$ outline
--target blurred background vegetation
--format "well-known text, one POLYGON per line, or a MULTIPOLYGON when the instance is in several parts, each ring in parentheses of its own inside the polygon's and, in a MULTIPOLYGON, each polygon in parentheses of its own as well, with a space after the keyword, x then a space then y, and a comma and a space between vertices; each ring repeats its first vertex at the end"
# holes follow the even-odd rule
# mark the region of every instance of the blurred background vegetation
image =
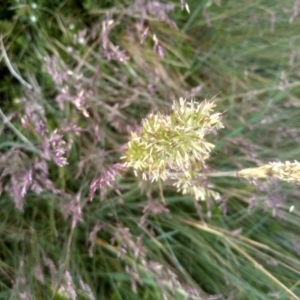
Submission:
POLYGON ((261 165, 270 161, 298 160, 299 156, 300 134, 300 68, 299 1, 240 0, 134 1, 77 0, 53 1, 2 0, 0 10, 0 104, 1 112, 0 135, 0 299, 229 299, 300 299, 300 187, 277 182, 258 182, 254 184, 234 178, 212 178, 209 183, 223 196, 218 203, 213 198, 196 204, 191 197, 179 195, 172 186, 163 186, 165 206, 162 202, 157 184, 142 182, 130 172, 122 172, 117 168, 127 141, 142 119, 151 111, 167 112, 173 100, 183 97, 193 97, 199 101, 217 96, 218 111, 224 112, 224 129, 210 139, 217 146, 208 164, 213 170, 226 171, 261 165))

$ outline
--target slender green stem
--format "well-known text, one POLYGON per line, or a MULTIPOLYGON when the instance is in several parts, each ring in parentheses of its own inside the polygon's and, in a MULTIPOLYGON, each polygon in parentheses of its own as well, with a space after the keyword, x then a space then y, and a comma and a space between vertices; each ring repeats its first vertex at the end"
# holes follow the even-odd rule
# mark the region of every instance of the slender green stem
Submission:
POLYGON ((5 50, 4 43, 3 45, 2 37, 0 37, 0 44, 2 51, 2 55, 7 66, 12 75, 23 85, 27 88, 31 90, 33 86, 28 83, 16 72, 11 64, 7 54, 5 50))
POLYGON ((238 177, 237 172, 239 171, 215 171, 217 172, 207 173, 203 173, 199 174, 200 176, 213 177, 238 177))
POLYGON ((9 120, 5 115, 1 109, 0 110, 0 118, 4 121, 2 122, 13 131, 26 145, 35 150, 37 150, 31 142, 15 127, 9 120))
MULTIPOLYGON (((214 171, 216 172, 204 173, 198 173, 197 175, 200 177, 238 177, 237 171, 214 171)), ((181 175, 184 173, 174 172, 170 172, 170 175, 181 175)))

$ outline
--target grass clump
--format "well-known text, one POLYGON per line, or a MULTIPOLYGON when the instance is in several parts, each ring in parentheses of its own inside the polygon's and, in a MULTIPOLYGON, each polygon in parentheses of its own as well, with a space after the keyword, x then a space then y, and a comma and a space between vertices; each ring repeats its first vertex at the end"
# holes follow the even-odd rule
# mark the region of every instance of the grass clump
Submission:
POLYGON ((6 1, 0 13, 1 51, 0 198, 1 205, 0 220, 0 299, 280 299, 296 299, 300 298, 299 281, 299 225, 298 184, 299 112, 298 8, 294 0, 276 3, 264 0, 246 1, 153 1, 104 1, 64 2, 39 0, 34 3, 6 1), (218 96, 217 106, 211 101, 198 101, 218 96))

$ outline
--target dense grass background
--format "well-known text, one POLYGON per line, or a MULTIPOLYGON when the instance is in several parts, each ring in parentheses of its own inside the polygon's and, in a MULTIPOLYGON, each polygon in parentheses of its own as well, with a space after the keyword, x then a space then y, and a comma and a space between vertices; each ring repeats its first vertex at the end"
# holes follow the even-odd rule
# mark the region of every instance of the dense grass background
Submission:
POLYGON ((212 199, 196 204, 190 197, 181 195, 168 185, 164 186, 165 208, 156 184, 142 182, 130 172, 122 173, 112 184, 108 171, 119 161, 131 132, 150 111, 167 111, 175 98, 194 96, 198 101, 218 95, 218 111, 224 111, 225 129, 211 139, 216 147, 209 164, 212 169, 226 171, 259 165, 274 160, 294 160, 299 158, 300 82, 300 48, 298 0, 277 1, 257 0, 228 1, 188 0, 190 13, 180 9, 180 0, 166 3, 138 1, 12 1, 4 0, 0 10, 1 57, 0 66, 0 107, 3 113, 0 129, 0 175, 2 190, 0 201, 0 299, 75 299, 110 299, 296 299, 300 298, 300 220, 299 187, 277 182, 260 182, 255 185, 235 178, 213 178, 209 180, 222 195, 222 201, 217 203, 212 199), (67 165, 60 167, 55 163, 55 148, 50 135, 57 127, 65 140, 67 165), (90 202, 88 196, 93 178, 102 179, 102 186, 90 202), (36 182, 22 199, 22 188, 28 180, 28 169, 36 182), (140 43, 145 28, 149 28, 145 42, 140 43), (79 132, 69 127, 72 123, 84 130, 79 132), (41 121, 49 132, 42 136, 41 121), (45 158, 47 149, 53 154, 45 158))

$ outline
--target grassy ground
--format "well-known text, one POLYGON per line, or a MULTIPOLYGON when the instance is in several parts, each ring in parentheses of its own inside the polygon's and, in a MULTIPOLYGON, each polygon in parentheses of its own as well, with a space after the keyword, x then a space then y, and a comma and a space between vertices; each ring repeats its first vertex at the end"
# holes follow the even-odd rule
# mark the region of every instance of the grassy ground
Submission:
POLYGON ((211 178, 210 182, 223 197, 218 203, 212 199, 196 203, 191 197, 177 193, 171 185, 162 186, 166 205, 162 203, 159 186, 155 183, 143 182, 130 171, 123 173, 117 168, 131 132, 136 130, 142 118, 152 111, 167 112, 175 99, 194 96, 197 101, 217 96, 217 110, 223 112, 224 129, 210 139, 216 146, 208 164, 214 170, 227 171, 260 165, 272 161, 294 160, 299 158, 300 83, 299 20, 296 1, 207 1, 188 0, 190 13, 180 9, 180 0, 166 3, 137 1, 48 1, 26 2, 6 0, 0 10, 1 53, 0 70, 1 121, 0 128, 1 207, 0 214, 0 299, 231 299, 300 299, 300 223, 299 186, 274 181, 251 183, 245 180, 223 177, 211 178))

